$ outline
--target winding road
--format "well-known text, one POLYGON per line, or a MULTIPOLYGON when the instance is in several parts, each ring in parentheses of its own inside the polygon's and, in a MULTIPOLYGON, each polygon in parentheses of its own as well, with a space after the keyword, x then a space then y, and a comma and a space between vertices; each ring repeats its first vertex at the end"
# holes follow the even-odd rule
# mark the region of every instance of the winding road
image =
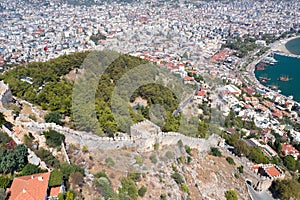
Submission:
POLYGON ((264 190, 264 191, 259 192, 255 191, 251 185, 248 185, 250 184, 246 182, 246 187, 247 185, 248 192, 252 200, 276 200, 268 194, 267 191, 264 190))

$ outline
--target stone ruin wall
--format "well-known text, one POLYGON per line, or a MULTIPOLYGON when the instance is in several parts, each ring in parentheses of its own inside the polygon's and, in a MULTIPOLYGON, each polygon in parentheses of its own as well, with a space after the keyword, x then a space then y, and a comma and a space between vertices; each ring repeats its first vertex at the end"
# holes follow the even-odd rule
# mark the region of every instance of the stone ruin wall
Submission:
POLYGON ((154 144, 158 143, 160 147, 167 145, 176 145, 180 139, 184 145, 188 145, 192 148, 196 148, 202 151, 209 150, 213 146, 217 146, 221 139, 214 135, 211 136, 207 139, 199 138, 195 138, 189 137, 179 133, 173 132, 161 132, 158 126, 150 122, 155 129, 160 131, 155 134, 151 134, 145 130, 139 130, 137 125, 141 125, 144 123, 149 123, 149 121, 144 121, 134 125, 131 128, 131 136, 126 135, 114 138, 97 136, 90 132, 78 131, 65 127, 60 126, 53 123, 37 123, 31 120, 30 122, 22 122, 22 126, 28 130, 34 132, 41 134, 41 133, 50 129, 57 131, 65 135, 67 143, 80 144, 81 147, 85 145, 91 150, 97 149, 108 150, 112 150, 124 148, 135 148, 141 151, 152 151, 154 148, 154 144))

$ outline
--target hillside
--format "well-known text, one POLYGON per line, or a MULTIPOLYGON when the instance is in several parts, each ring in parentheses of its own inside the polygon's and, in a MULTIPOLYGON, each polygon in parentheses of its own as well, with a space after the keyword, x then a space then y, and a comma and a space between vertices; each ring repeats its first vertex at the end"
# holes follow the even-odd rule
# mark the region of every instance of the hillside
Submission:
POLYGON ((18 66, 5 72, 0 78, 4 80, 10 87, 14 96, 24 99, 34 104, 39 106, 44 110, 55 111, 71 118, 70 126, 79 130, 91 131, 99 135, 105 134, 112 136, 116 131, 128 132, 129 126, 136 122, 149 118, 149 109, 152 104, 161 104, 166 111, 166 122, 164 130, 172 131, 176 131, 178 127, 178 119, 170 115, 177 107, 179 103, 174 93, 162 84, 151 84, 147 83, 136 88, 131 88, 130 85, 134 84, 136 80, 129 78, 125 85, 118 86, 118 81, 122 78, 133 75, 140 80, 145 79, 146 74, 157 74, 156 70, 156 66, 150 67, 148 71, 143 69, 136 72, 130 72, 136 67, 147 64, 147 61, 139 58, 127 55, 120 55, 115 52, 108 52, 84 52, 61 56, 61 57, 44 62, 32 62, 25 66, 18 66), (74 95, 83 95, 85 99, 87 94, 94 98, 92 94, 83 92, 94 92, 92 83, 96 83, 95 104, 89 104, 94 101, 88 100, 87 104, 79 105, 84 108, 75 108, 81 111, 80 115, 84 117, 77 120, 72 109, 72 100, 76 99, 74 95), (107 57, 108 61, 112 55, 116 57, 100 75, 91 75, 95 78, 88 77, 88 81, 84 82, 81 78, 86 79, 89 74, 87 69, 92 65, 97 72, 102 70, 101 62, 105 63, 107 57), (148 101, 147 107, 139 107, 136 113, 129 105, 129 101, 132 101, 139 96, 148 101), (124 88, 128 94, 132 93, 127 99, 121 98, 119 94, 113 98, 114 102, 112 100, 113 92, 117 88, 124 88), (94 117, 97 121, 92 121, 86 105, 95 106, 96 112, 94 117), (118 124, 113 115, 112 107, 112 103, 115 103, 120 114, 118 124), (76 88, 79 88, 80 94, 76 94, 76 88), (120 121, 127 125, 122 127, 120 121), (122 114, 129 111, 130 114, 122 114), (73 85, 77 82, 79 84, 73 85))
POLYGON ((103 185, 97 185, 97 182, 101 180, 97 178, 91 184, 96 186, 96 190, 92 187, 85 186, 84 189, 86 192, 85 196, 88 200, 92 196, 104 196, 107 200, 109 196, 113 199, 119 199, 114 193, 119 187, 124 177, 135 180, 136 188, 146 187, 147 191, 143 197, 140 196, 136 199, 189 199, 193 200, 210 199, 225 199, 225 192, 232 189, 238 193, 239 199, 250 199, 245 184, 243 174, 240 174, 237 169, 238 161, 236 160, 237 165, 231 165, 226 161, 225 157, 216 157, 208 154, 210 152, 200 152, 195 149, 188 153, 186 152, 185 147, 171 146, 158 147, 157 151, 146 153, 137 153, 129 149, 125 149, 116 151, 99 151, 95 150, 87 152, 83 154, 71 154, 72 162, 82 163, 86 163, 86 167, 93 175, 101 172, 106 174, 111 183, 110 186, 112 190, 108 194, 103 185))

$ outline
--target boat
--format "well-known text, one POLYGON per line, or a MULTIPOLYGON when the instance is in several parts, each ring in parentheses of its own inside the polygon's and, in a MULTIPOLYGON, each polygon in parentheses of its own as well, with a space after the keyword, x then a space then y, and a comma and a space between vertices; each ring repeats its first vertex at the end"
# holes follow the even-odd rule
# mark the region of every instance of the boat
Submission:
POLYGON ((269 78, 266 76, 260 76, 259 79, 261 82, 265 83, 269 81, 270 80, 272 79, 270 78, 269 78))
POLYGON ((256 67, 256 70, 260 71, 264 71, 265 69, 265 67, 256 67))
POLYGON ((278 88, 278 86, 276 85, 269 85, 268 87, 273 90, 277 90, 278 88))
POLYGON ((278 62, 274 57, 268 57, 270 56, 266 57, 263 59, 263 62, 269 65, 273 65, 278 62))
POLYGON ((277 79, 280 81, 286 82, 292 80, 292 79, 288 77, 290 76, 285 75, 281 76, 277 79))

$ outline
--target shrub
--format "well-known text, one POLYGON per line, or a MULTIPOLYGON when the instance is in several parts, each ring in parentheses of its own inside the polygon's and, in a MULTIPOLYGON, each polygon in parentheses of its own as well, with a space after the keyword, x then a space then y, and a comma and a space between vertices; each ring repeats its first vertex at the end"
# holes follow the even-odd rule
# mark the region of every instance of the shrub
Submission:
POLYGON ((167 159, 171 159, 175 156, 174 155, 171 151, 167 151, 165 155, 165 156, 167 159))
POLYGON ((178 163, 184 163, 184 158, 185 157, 181 156, 177 159, 178 163))
POLYGON ((229 164, 234 165, 235 165, 235 163, 233 159, 234 158, 228 157, 227 156, 226 160, 229 164))
POLYGON ((160 197, 161 200, 166 200, 167 199, 166 194, 161 194, 160 197))
POLYGON ((144 160, 143 159, 141 156, 136 156, 135 158, 136 162, 138 165, 142 165, 144 160))
POLYGON ((48 113, 45 115, 45 121, 48 123, 55 123, 59 125, 63 125, 63 122, 61 121, 62 117, 60 113, 58 112, 54 112, 56 111, 48 113))
POLYGON ((150 159, 153 164, 156 164, 158 161, 155 153, 153 153, 150 155, 150 159))
POLYGON ((52 130, 48 130, 50 131, 44 132, 45 139, 46 137, 46 144, 50 147, 56 148, 61 146, 61 143, 64 141, 65 137, 63 134, 57 133, 59 132, 52 130))
POLYGON ((34 114, 30 114, 29 117, 31 119, 34 121, 37 121, 36 115, 34 114))
POLYGON ((171 177, 174 179, 177 184, 181 184, 184 183, 184 179, 183 179, 182 175, 177 172, 175 172, 171 177))
POLYGON ((128 178, 134 181, 135 182, 139 182, 141 179, 141 173, 138 173, 134 172, 132 173, 128 173, 127 178, 128 178))
POLYGON ((3 200, 7 199, 7 194, 4 188, 0 188, 0 199, 3 200))
POLYGON ((76 185, 80 185, 78 184, 82 183, 83 179, 83 175, 79 172, 73 172, 70 176, 69 180, 71 184, 76 185))
POLYGON ((243 173, 243 166, 241 166, 237 167, 237 168, 239 172, 239 173, 243 173))
POLYGON ((185 145, 185 149, 186 153, 191 154, 191 148, 187 145, 185 145))
POLYGON ((33 138, 32 134, 26 135, 28 134, 24 135, 23 140, 24 143, 28 148, 32 148, 34 137, 33 138))
POLYGON ((112 188, 110 184, 110 182, 107 178, 103 177, 100 177, 97 181, 96 179, 96 184, 95 182, 96 187, 100 188, 100 192, 102 196, 103 196, 105 200, 112 199, 118 199, 117 195, 112 188))
POLYGON ((222 155, 218 148, 212 147, 211 146, 211 151, 212 155, 219 157, 223 156, 222 155))
POLYGON ((106 173, 104 172, 99 172, 95 174, 94 177, 99 178, 103 177, 108 179, 109 181, 109 179, 106 173))
POLYGON ((109 157, 105 159, 105 162, 107 166, 112 167, 116 164, 115 163, 114 160, 110 157, 109 157))
POLYGON ((181 186, 183 192, 188 193, 189 193, 189 189, 187 185, 183 183, 181 186))
POLYGON ((144 197, 147 191, 147 187, 144 186, 144 185, 138 190, 138 194, 140 197, 144 197))
POLYGON ((155 143, 154 146, 154 150, 158 150, 159 148, 159 143, 155 143))
POLYGON ((86 153, 88 152, 88 148, 85 144, 82 148, 82 150, 85 154, 86 153))
POLYGON ((178 140, 177 144, 179 148, 182 148, 183 147, 183 143, 182 140, 178 140))
POLYGON ((229 190, 225 192, 225 196, 227 200, 238 200, 238 196, 235 190, 229 190))
POLYGON ((187 162, 190 164, 192 160, 192 157, 188 156, 187 158, 187 162))
POLYGON ((55 168, 59 168, 60 167, 59 162, 52 154, 51 152, 45 149, 41 149, 36 151, 35 150, 36 155, 42 159, 46 164, 51 166, 55 168))

